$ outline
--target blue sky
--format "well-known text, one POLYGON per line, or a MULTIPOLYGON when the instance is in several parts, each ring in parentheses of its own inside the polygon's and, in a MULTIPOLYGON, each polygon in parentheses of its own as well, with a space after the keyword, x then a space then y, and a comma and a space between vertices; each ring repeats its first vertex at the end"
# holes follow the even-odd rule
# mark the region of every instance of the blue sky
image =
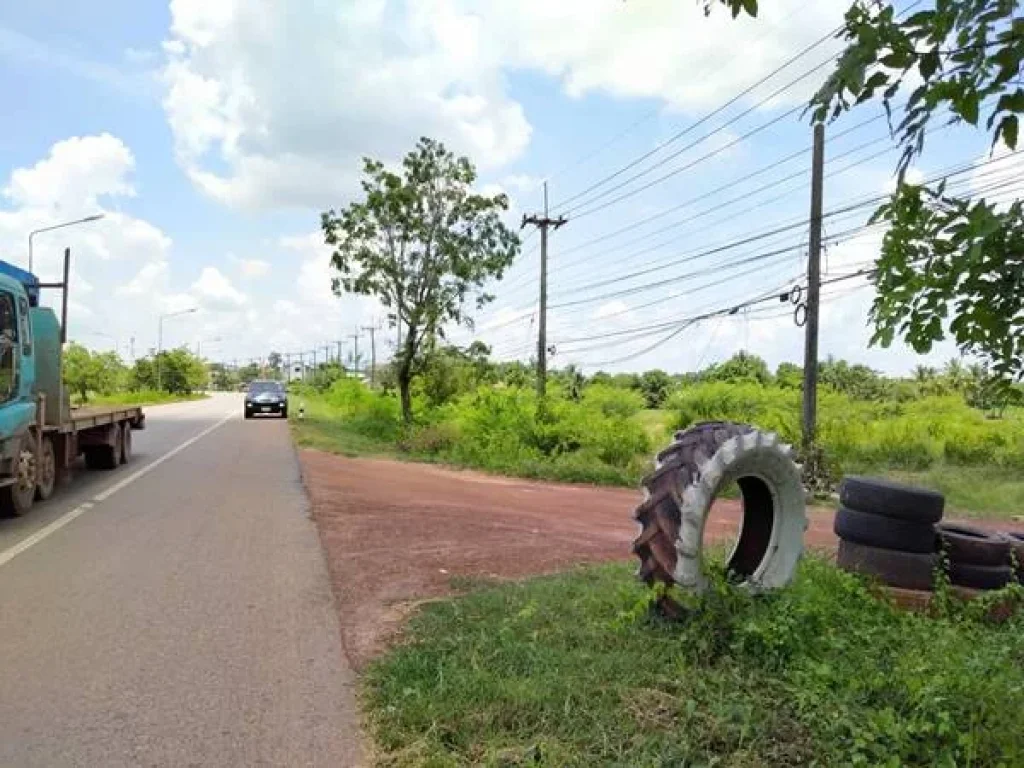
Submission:
MULTIPOLYGON (((701 323, 632 360, 661 336, 632 331, 758 296, 796 281, 803 267, 803 228, 688 262, 687 257, 807 215, 809 151, 769 171, 765 166, 810 146, 811 128, 799 115, 788 116, 744 141, 736 140, 803 103, 827 66, 763 104, 765 97, 836 51, 828 41, 682 139, 670 139, 838 25, 845 3, 828 0, 811 5, 791 0, 763 4, 761 19, 732 21, 722 12, 705 19, 696 4, 677 0, 537 2, 438 0, 351 3, 175 0, 169 4, 106 0, 81 5, 41 0, 0 8, 0 79, 11 110, 0 145, 0 246, 6 259, 24 263, 28 230, 101 210, 103 221, 37 237, 36 256, 40 271, 55 270, 60 247, 72 246, 75 257, 71 336, 93 346, 141 353, 155 345, 158 315, 194 307, 199 311, 165 322, 166 344, 201 343, 212 359, 241 359, 320 346, 384 317, 369 299, 331 296, 326 252, 317 234, 318 211, 344 205, 357 190, 360 156, 397 160, 421 134, 433 136, 470 155, 480 168, 482 189, 507 191, 513 199, 510 223, 541 206, 540 179, 549 178, 551 202, 571 220, 551 238, 551 341, 556 347, 555 364, 575 362, 590 368, 686 370, 750 348, 773 363, 801 359, 801 332, 777 305, 701 323), (566 206, 558 205, 653 149, 655 154, 566 206), (676 175, 599 210, 590 210, 675 169, 676 175), (745 269, 735 263, 772 249, 791 249, 745 269), (639 173, 638 180, 602 197, 606 190, 639 173), (717 284, 673 300, 673 295, 708 283, 717 284), (708 198, 661 215, 704 193, 708 198), (759 192, 788 174, 798 178, 759 192)), ((861 110, 828 127, 826 210, 887 191, 895 159, 886 127, 881 120, 853 129, 880 112, 861 110)), ((897 372, 952 356, 949 344, 920 360, 904 348, 868 349, 866 319, 871 293, 851 280, 826 291, 821 350, 897 372)), ((453 339, 484 338, 503 356, 529 358, 535 326, 536 236, 530 236, 492 306, 479 316, 476 334, 454 331, 453 339)), ((924 175, 984 158, 986 145, 966 129, 937 131, 917 172, 924 175)), ((878 237, 862 237, 829 246, 828 275, 844 275, 870 260, 878 237)), ((865 211, 827 225, 831 235, 864 223, 865 211)))

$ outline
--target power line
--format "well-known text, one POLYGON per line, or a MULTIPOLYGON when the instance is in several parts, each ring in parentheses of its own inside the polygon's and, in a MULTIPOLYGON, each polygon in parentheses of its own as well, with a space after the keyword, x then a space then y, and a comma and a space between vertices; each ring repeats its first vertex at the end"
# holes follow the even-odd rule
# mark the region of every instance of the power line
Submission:
POLYGON ((619 176, 709 121, 795 63, 816 48, 835 36, 844 27, 840 26, 813 42, 795 55, 703 117, 628 163, 609 175, 592 184, 583 190, 554 205, 555 209, 565 209, 567 205, 619 176))

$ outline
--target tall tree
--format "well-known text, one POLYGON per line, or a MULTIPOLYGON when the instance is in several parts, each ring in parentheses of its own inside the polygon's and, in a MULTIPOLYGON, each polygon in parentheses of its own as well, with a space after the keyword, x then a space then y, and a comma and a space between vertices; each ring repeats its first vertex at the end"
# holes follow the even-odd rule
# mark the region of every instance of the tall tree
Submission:
POLYGON ((814 119, 834 118, 859 104, 880 99, 890 117, 903 151, 897 168, 901 182, 891 200, 877 210, 872 219, 888 224, 874 279, 878 291, 870 314, 875 326, 873 341, 888 346, 898 334, 920 353, 926 351, 950 333, 962 351, 980 358, 1006 383, 1024 378, 1024 210, 1019 199, 1000 206, 991 197, 1006 191, 1014 193, 1019 179, 990 187, 988 198, 977 190, 952 195, 944 182, 932 186, 905 183, 904 172, 924 150, 926 134, 933 123, 951 121, 971 125, 986 133, 993 149, 1016 149, 1020 113, 1024 112, 1024 90, 1020 82, 1024 45, 1024 23, 1017 0, 936 0, 934 8, 900 18, 891 3, 856 3, 848 10, 842 35, 848 44, 834 71, 812 102, 814 119), (897 109, 893 103, 906 97, 906 104, 897 109))
MULTIPOLYGON (((1019 0, 934 0, 933 7, 907 15, 898 13, 891 0, 858 0, 848 9, 840 36, 848 44, 831 74, 810 103, 814 121, 830 120, 864 103, 881 101, 903 151, 897 166, 899 184, 893 198, 877 210, 871 220, 888 224, 874 275, 876 297, 870 314, 875 328, 872 342, 888 346, 898 335, 920 353, 928 351, 949 333, 963 352, 982 359, 1005 391, 1024 378, 1024 208, 1017 197, 1016 178, 952 195, 944 181, 934 185, 908 184, 904 172, 924 150, 926 135, 936 124, 950 121, 974 126, 987 137, 993 150, 1016 149, 1024 98, 1020 69, 1024 55, 1024 23, 1019 0), (999 205, 994 199, 1008 192, 1012 199, 999 205)), ((757 0, 718 0, 736 14, 757 14, 757 0)), ((716 4, 715 0, 700 0, 707 12, 716 4)))
POLYGON ((363 199, 338 212, 332 209, 322 213, 321 224, 326 243, 334 248, 330 263, 338 273, 332 284, 335 293, 348 292, 376 297, 389 311, 390 325, 400 324, 403 331, 402 345, 397 354, 396 371, 404 421, 412 419, 410 384, 422 361, 422 351, 432 347, 448 322, 472 327, 472 320, 464 308, 469 294, 475 291, 477 309, 494 298, 480 290, 487 280, 500 277, 519 252, 519 237, 502 222, 500 214, 509 207, 506 195, 484 196, 471 191, 478 175, 468 157, 457 157, 437 141, 423 137, 404 159, 400 173, 389 170, 380 161, 364 159, 363 199))

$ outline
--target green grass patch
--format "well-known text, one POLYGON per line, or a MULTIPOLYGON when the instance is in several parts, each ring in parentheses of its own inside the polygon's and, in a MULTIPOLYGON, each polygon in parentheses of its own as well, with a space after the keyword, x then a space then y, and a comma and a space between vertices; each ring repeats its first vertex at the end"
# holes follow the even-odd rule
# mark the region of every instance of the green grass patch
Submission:
POLYGON ((1008 519, 1024 516, 1024 474, 1020 470, 993 466, 970 467, 943 465, 921 472, 884 472, 886 476, 899 481, 934 489, 943 493, 946 498, 946 514, 964 517, 982 517, 1008 519))
POLYGON ((397 451, 394 441, 384 440, 356 430, 348 419, 340 418, 336 411, 320 398, 303 396, 292 396, 289 417, 293 435, 297 445, 351 457, 367 456, 380 457, 396 457, 397 451), (301 402, 306 412, 300 420, 298 406, 301 402))
POLYGON ((187 394, 166 392, 154 390, 143 390, 131 392, 119 392, 106 395, 94 395, 89 398, 88 402, 83 404, 78 398, 73 398, 74 405, 129 406, 140 406, 166 404, 199 400, 207 398, 207 394, 199 393, 193 393, 187 394))
POLYGON ((899 612, 874 598, 864 583, 816 558, 806 558, 794 585, 774 596, 753 599, 723 585, 697 604, 690 620, 675 625, 650 617, 644 608, 647 592, 634 582, 629 565, 591 567, 556 576, 481 588, 467 596, 428 605, 411 621, 405 640, 369 668, 364 679, 364 699, 381 766, 669 766, 702 765, 757 766, 852 765, 987 766, 1024 764, 1024 620, 994 626, 975 618, 978 606, 937 619, 899 612))

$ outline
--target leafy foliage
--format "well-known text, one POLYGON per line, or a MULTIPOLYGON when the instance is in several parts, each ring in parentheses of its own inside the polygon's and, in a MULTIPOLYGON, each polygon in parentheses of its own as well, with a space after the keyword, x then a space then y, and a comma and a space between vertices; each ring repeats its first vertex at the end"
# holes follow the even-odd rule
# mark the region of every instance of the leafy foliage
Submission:
POLYGON ((669 395, 673 384, 671 377, 665 372, 659 369, 644 371, 639 380, 639 388, 645 399, 648 408, 660 408, 669 395))
POLYGON ((891 117, 894 101, 911 91, 894 130, 904 150, 898 165, 901 183, 892 199, 875 213, 873 220, 888 225, 875 275, 877 295, 871 314, 876 328, 873 341, 888 346, 898 334, 921 353, 950 332, 963 351, 982 358, 1002 382, 1020 381, 1024 375, 1024 210, 1018 200, 1004 210, 989 200, 950 196, 942 183, 935 189, 902 183, 904 172, 924 148, 926 134, 933 121, 951 118, 989 132, 993 148, 1001 143, 1011 150, 1017 146, 1020 113, 1024 112, 1024 90, 1019 82, 1024 51, 1024 23, 1017 0, 939 0, 934 7, 900 19, 892 4, 857 2, 847 11, 843 36, 848 44, 835 70, 811 102, 815 120, 833 118, 857 105, 879 97, 891 117))
POLYGON ((63 376, 65 385, 84 403, 88 400, 91 394, 107 395, 122 386, 126 375, 126 368, 115 352, 92 352, 82 345, 71 341, 63 352, 63 376))
MULTIPOLYGON (((423 137, 403 161, 401 174, 390 171, 379 161, 364 159, 363 200, 352 203, 339 213, 332 210, 322 213, 321 224, 326 243, 334 248, 331 264, 340 275, 333 280, 334 290, 373 296, 390 309, 389 321, 402 327, 404 334, 396 371, 405 422, 412 420, 411 383, 413 374, 422 361, 421 351, 432 348, 446 323, 472 325, 464 306, 470 293, 481 288, 488 279, 500 277, 519 252, 519 238, 503 224, 499 214, 509 207, 505 194, 489 197, 471 192, 477 173, 468 158, 455 156, 439 142, 423 137)), ((480 291, 476 297, 477 308, 494 298, 480 291)))

